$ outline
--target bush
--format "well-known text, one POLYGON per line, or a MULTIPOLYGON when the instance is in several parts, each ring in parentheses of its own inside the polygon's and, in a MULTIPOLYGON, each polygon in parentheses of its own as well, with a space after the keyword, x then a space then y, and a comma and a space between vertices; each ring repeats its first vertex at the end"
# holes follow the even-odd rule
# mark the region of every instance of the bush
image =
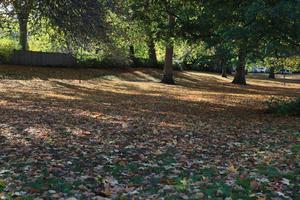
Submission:
POLYGON ((93 58, 87 58, 83 59, 77 59, 78 63, 78 66, 81 67, 101 67, 101 61, 97 60, 99 59, 93 58))
POLYGON ((267 101, 268 111, 268 112, 273 113, 280 115, 285 115, 300 116, 300 96, 296 98, 288 100, 280 98, 271 98, 271 99, 267 101))
POLYGON ((162 69, 164 65, 165 64, 161 61, 158 61, 158 63, 154 63, 149 60, 150 59, 140 58, 135 58, 133 62, 132 60, 132 64, 131 67, 136 67, 140 68, 138 67, 145 68, 157 68, 162 69))
POLYGON ((16 49, 17 45, 15 41, 11 39, 3 38, 4 39, 0 39, 0 63, 4 63, 5 64, 9 63, 11 55, 13 54, 14 49, 16 49))

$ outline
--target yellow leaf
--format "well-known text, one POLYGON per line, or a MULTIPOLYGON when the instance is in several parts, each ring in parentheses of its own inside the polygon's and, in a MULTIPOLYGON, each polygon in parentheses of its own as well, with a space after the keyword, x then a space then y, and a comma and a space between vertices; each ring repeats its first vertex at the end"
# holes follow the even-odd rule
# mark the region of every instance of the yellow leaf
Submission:
POLYGON ((235 165, 231 165, 231 166, 227 168, 228 171, 232 173, 237 173, 238 171, 238 169, 233 166, 235 165))
POLYGON ((163 153, 158 149, 156 152, 154 152, 155 155, 159 155, 163 153))

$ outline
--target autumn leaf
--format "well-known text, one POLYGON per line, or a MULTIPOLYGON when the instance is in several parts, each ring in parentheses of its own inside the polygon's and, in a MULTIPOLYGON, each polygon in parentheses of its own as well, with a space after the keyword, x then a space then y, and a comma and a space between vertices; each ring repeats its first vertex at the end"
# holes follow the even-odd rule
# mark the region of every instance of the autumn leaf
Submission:
POLYGON ((237 173, 238 171, 237 167, 236 169, 234 165, 230 165, 227 169, 230 173, 237 173))
POLYGON ((161 183, 167 185, 175 185, 176 183, 176 181, 172 179, 166 178, 165 178, 161 180, 161 183))
POLYGON ((148 80, 158 80, 162 75, 160 70, 139 68, 127 70, 80 69, 42 68, 32 67, 32 71, 20 66, 10 66, 0 70, 3 77, 0 81, 0 189, 2 195, 25 199, 53 198, 99 199, 103 198, 118 199, 155 199, 172 197, 182 199, 194 198, 211 199, 236 197, 240 199, 256 198, 265 200, 267 196, 291 199, 295 199, 297 180, 291 177, 296 177, 299 163, 298 143, 300 126, 297 118, 274 116, 264 112, 265 106, 264 101, 272 95, 291 97, 299 95, 299 81, 295 79, 283 89, 279 79, 275 81, 249 74, 249 85, 241 87, 231 84, 229 79, 222 79, 216 74, 186 71, 176 72, 177 85, 168 86, 148 80), (80 73, 85 79, 80 83, 74 79, 80 73), (262 193, 265 197, 256 197, 262 193))
POLYGON ((32 189, 29 190, 30 193, 39 193, 40 191, 40 190, 32 188, 32 189))

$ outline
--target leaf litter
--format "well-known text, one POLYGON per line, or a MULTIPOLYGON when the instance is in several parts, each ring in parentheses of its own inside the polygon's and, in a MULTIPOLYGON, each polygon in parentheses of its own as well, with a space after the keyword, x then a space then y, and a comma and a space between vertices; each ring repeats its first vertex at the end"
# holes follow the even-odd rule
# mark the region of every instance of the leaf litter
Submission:
POLYGON ((300 197, 300 163, 299 159, 300 127, 299 118, 274 116, 264 113, 264 101, 273 95, 290 97, 299 95, 300 86, 296 82, 284 87, 278 83, 250 78, 250 85, 246 87, 232 86, 229 80, 221 78, 215 75, 191 72, 179 72, 176 86, 166 86, 152 81, 160 78, 160 71, 144 69, 126 70, 86 70, 82 72, 65 69, 58 69, 64 73, 48 68, 34 68, 28 73, 22 66, 10 69, 2 68, 0 83, 0 187, 1 199, 146 199, 277 199, 296 199, 300 197), (79 72, 83 81, 78 82, 79 72), (135 76, 143 73, 143 78, 135 76))

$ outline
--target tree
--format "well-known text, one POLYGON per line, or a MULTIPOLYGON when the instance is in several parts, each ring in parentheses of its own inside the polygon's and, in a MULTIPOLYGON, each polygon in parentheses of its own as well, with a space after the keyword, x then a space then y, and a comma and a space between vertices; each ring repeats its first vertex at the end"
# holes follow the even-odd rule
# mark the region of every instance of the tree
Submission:
POLYGON ((148 37, 147 45, 148 47, 148 52, 149 60, 151 64, 156 66, 158 63, 156 51, 155 44, 155 42, 152 35, 150 34, 148 37))
POLYGON ((275 79, 275 68, 276 67, 272 66, 271 65, 269 74, 268 78, 271 79, 275 79))
POLYGON ((182 2, 178 0, 179 1, 163 0, 144 0, 142 1, 132 0, 132 9, 135 14, 135 17, 142 21, 147 26, 147 30, 151 33, 149 39, 150 39, 148 47, 149 47, 149 57, 155 62, 157 62, 155 56, 156 58, 154 46, 151 40, 155 38, 165 44, 165 54, 164 73, 161 82, 168 84, 174 84, 173 71, 173 67, 174 39, 177 34, 179 29, 178 20, 178 15, 180 12, 182 2))
MULTIPOLYGON (((174 49, 173 42, 170 38, 169 40, 166 44, 165 60, 164 67, 164 72, 163 77, 161 81, 163 83, 169 84, 173 84, 175 83, 173 77, 173 65, 172 67, 174 49)), ((175 17, 170 14, 169 15, 169 27, 171 32, 174 26, 175 21, 175 17)))
MULTIPOLYGON (((235 50, 238 61, 237 64, 235 77, 232 83, 239 84, 246 84, 245 70, 247 59, 261 59, 261 54, 266 55, 263 51, 271 44, 276 43, 284 43, 295 46, 299 45, 299 31, 296 29, 300 27, 299 18, 300 1, 291 1, 287 2, 282 0, 268 1, 269 0, 257 1, 247 1, 243 0, 235 1, 228 1, 221 3, 217 0, 215 0, 202 2, 207 16, 206 20, 210 19, 213 32, 212 36, 217 35, 223 39, 220 41, 225 41, 231 45, 235 50)), ((273 52, 267 52, 270 54, 273 52)))
POLYGON ((246 53, 244 49, 242 48, 239 49, 238 57, 238 61, 237 64, 238 62, 236 69, 236 73, 234 78, 233 83, 237 84, 241 84, 245 85, 246 83, 246 77, 245 79, 246 72, 245 68, 246 62, 246 53))
POLYGON ((63 32, 65 36, 74 39, 78 39, 82 42, 90 40, 93 38, 98 38, 105 35, 105 27, 106 29, 104 6, 100 1, 96 0, 76 1, 78 0, 66 0, 62 1, 56 0, 8 0, 1 2, 1 6, 12 9, 6 9, 9 11, 9 15, 18 19, 19 29, 19 42, 22 50, 28 50, 28 22, 31 20, 38 24, 41 19, 46 19, 49 23, 50 26, 57 27, 59 31, 63 32))
POLYGON ((27 51, 28 49, 28 23, 30 14, 34 6, 35 1, 33 0, 15 0, 11 2, 14 8, 15 13, 16 13, 19 25, 19 41, 21 48, 23 51, 27 51))

